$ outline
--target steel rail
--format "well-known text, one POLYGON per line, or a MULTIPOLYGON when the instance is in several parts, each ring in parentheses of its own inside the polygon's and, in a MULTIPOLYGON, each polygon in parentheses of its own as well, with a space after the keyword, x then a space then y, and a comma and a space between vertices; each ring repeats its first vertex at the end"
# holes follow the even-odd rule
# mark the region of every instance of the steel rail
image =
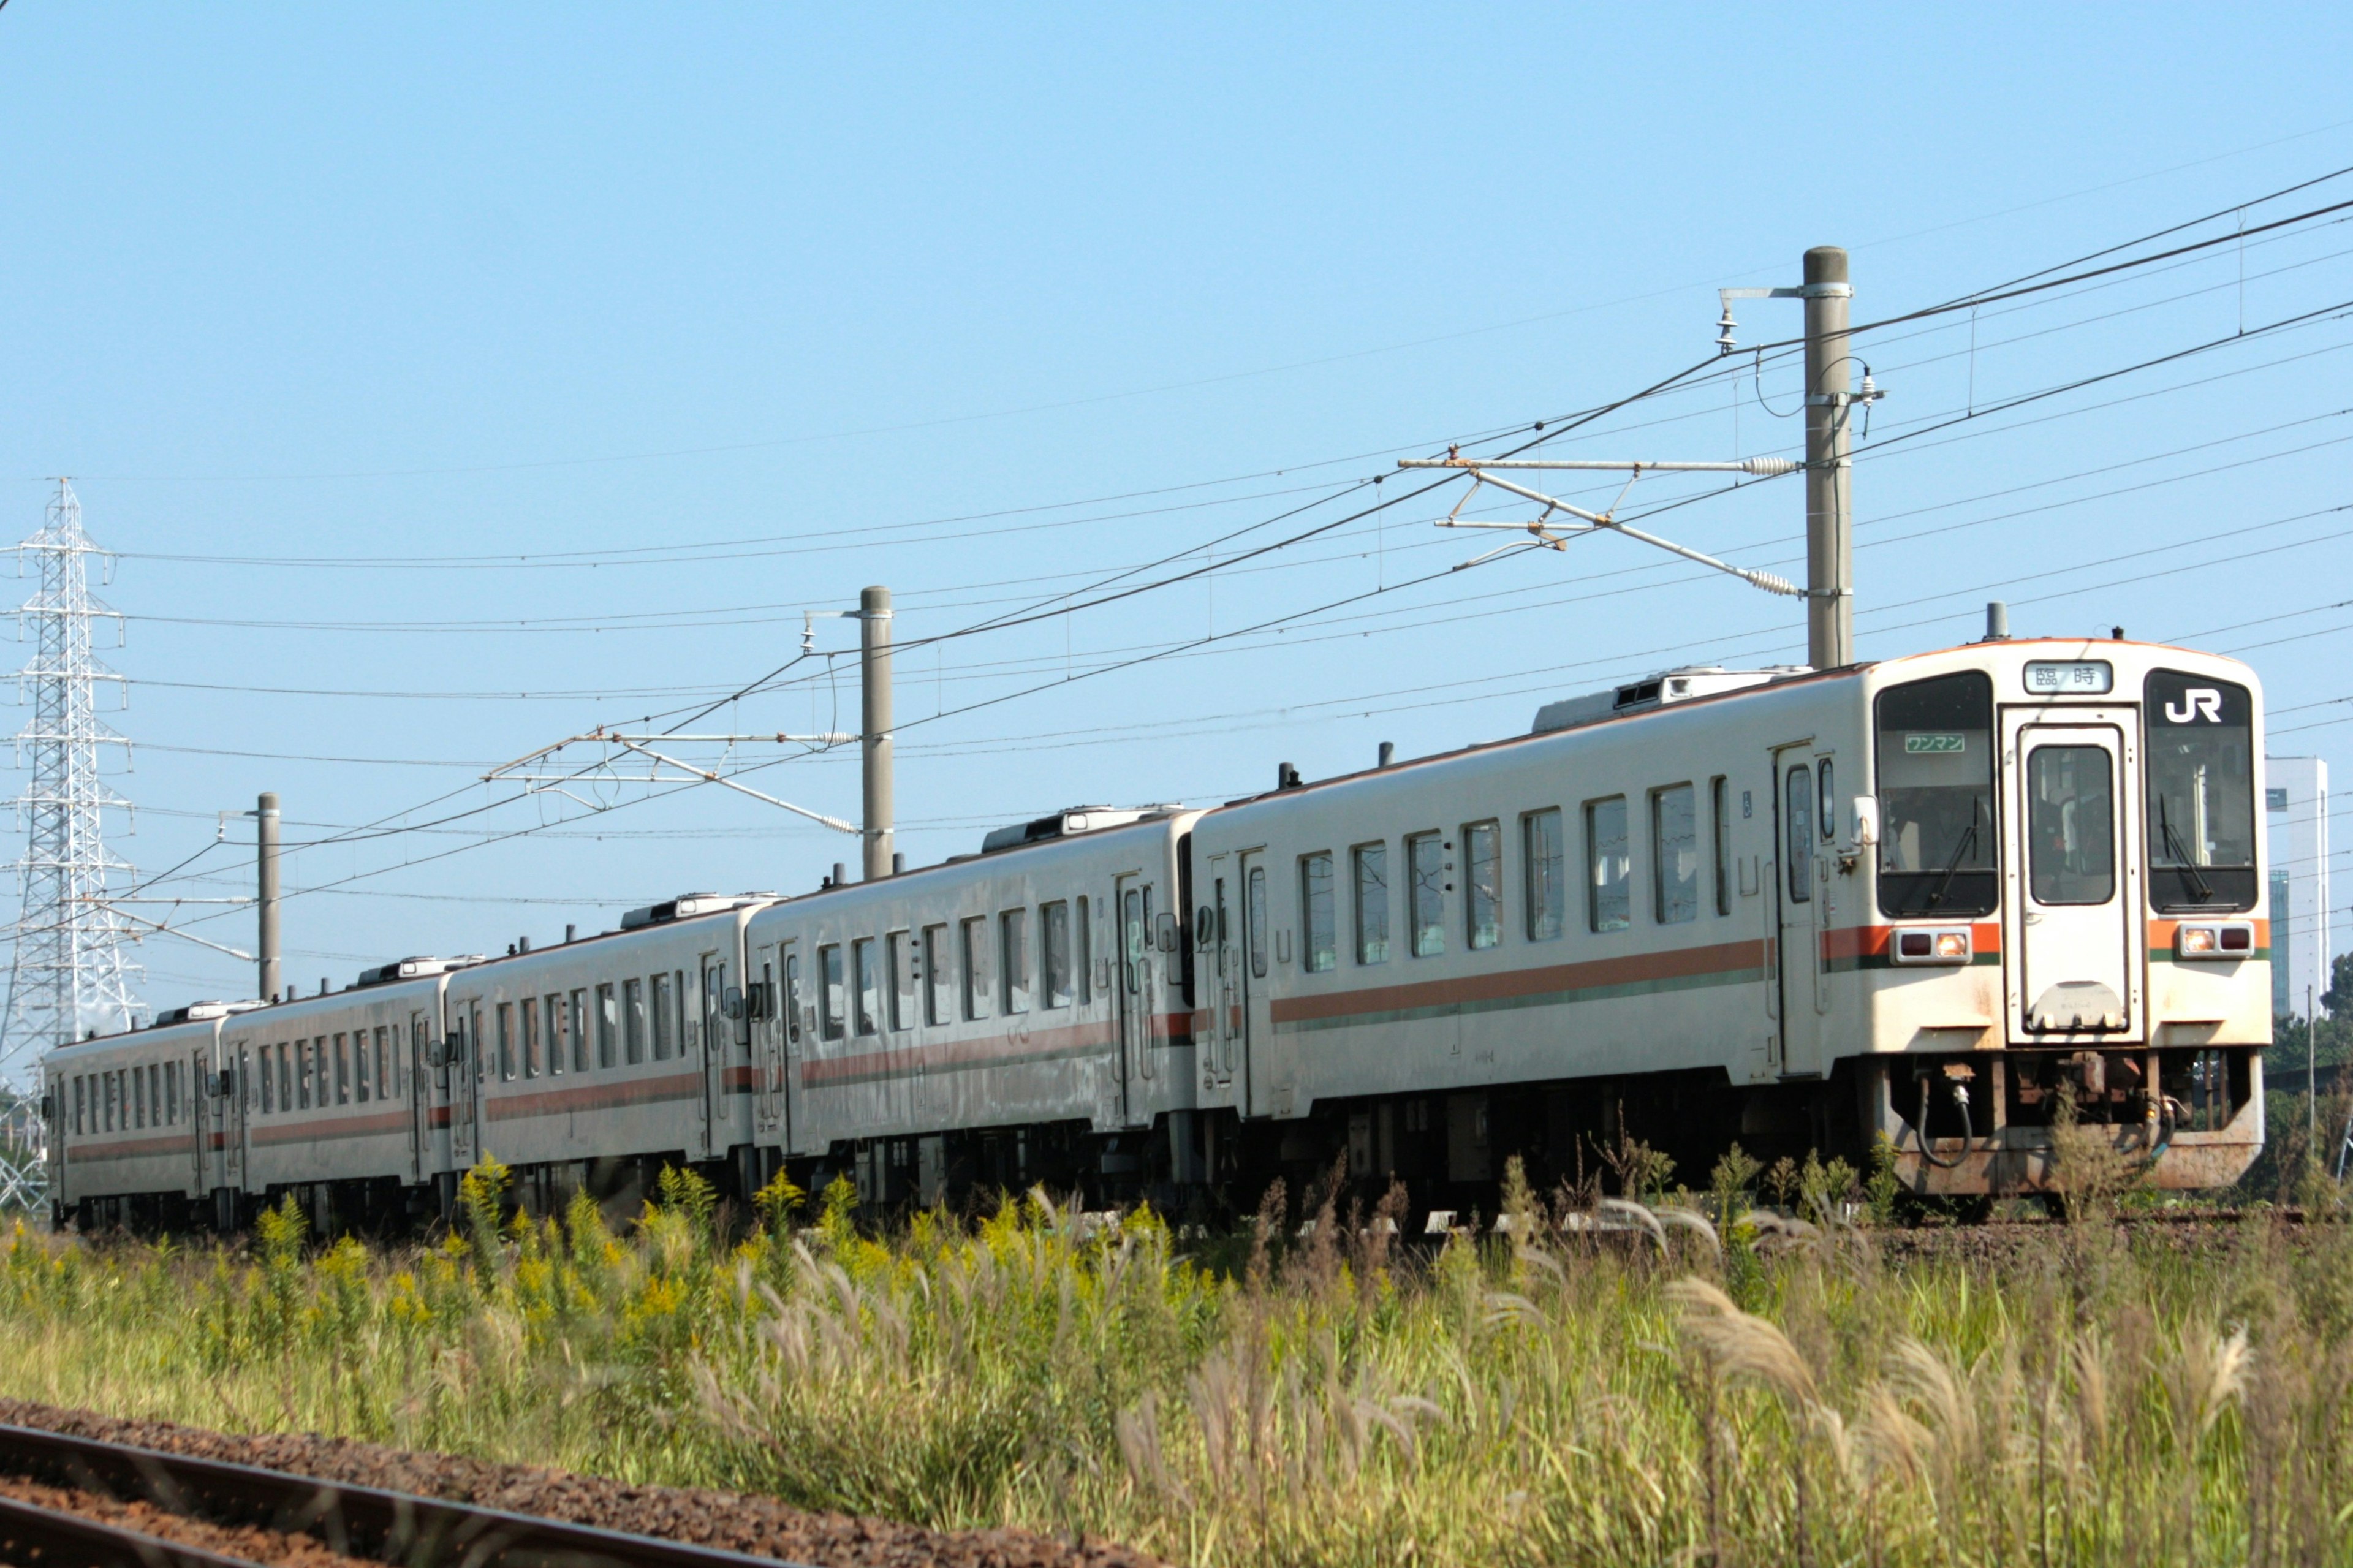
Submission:
MULTIPOLYGON (((312 1535, 336 1552, 374 1558, 409 1568, 797 1568, 778 1560, 438 1499, 28 1427, 0 1425, 0 1469, 119 1498, 141 1498, 174 1513, 312 1535)), ((220 1568, 236 1561, 163 1543, 194 1568, 220 1568)), ((164 1568, 148 1559, 136 1558, 142 1568, 164 1568)))
POLYGON ((247 1561, 102 1521, 85 1515, 0 1495, 0 1563, 41 1564, 43 1568, 256 1568, 247 1561))

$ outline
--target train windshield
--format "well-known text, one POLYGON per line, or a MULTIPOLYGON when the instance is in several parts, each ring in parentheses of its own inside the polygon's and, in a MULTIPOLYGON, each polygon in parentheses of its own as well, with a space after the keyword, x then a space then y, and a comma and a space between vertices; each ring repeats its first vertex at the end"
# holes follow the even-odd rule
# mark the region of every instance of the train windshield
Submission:
POLYGON ((2147 729, 2147 819, 2152 901, 2160 911, 2243 910, 2253 907, 2257 883, 2253 805, 2252 700, 2247 688, 2211 678, 2158 669, 2146 678, 2144 717, 2147 729))
POLYGON ((1968 917, 1989 913, 1998 906, 1998 888, 1994 795, 1993 703, 1991 679, 1983 672, 1970 671, 1889 688, 1877 698, 1877 790, 1882 820, 1878 886, 1879 907, 1887 917, 1968 917))

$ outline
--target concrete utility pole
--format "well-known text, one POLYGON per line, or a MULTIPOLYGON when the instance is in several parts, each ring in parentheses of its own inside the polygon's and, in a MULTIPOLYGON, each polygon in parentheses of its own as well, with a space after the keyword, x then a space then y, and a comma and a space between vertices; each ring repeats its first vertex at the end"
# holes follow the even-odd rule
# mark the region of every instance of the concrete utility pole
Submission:
POLYGON ((1847 253, 1840 247, 1818 247, 1804 253, 1804 273, 1808 573, 1809 663, 1819 670, 1852 663, 1852 522, 1851 504, 1851 356, 1848 350, 1851 290, 1847 253))
POLYGON ((258 848, 258 939, 259 995, 274 1001, 281 987, 281 952, 280 920, 280 815, 278 796, 273 793, 263 793, 259 795, 256 816, 258 848))
POLYGON ((863 879, 875 881, 892 874, 893 854, 893 820, 892 648, 892 600, 888 587, 874 585, 862 590, 860 610, 863 791, 863 879))

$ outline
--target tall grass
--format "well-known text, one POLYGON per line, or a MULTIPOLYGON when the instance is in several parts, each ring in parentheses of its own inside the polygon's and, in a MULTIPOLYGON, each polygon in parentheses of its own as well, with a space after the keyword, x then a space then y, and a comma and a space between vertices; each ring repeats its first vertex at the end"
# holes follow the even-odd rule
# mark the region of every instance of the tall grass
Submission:
POLYGON ((1399 1256, 1384 1216, 1321 1213, 1278 1247, 1273 1205, 1213 1272, 1149 1212, 1101 1220, 1030 1195, 975 1221, 925 1214, 880 1239, 860 1232, 842 1192, 810 1216, 774 1188, 748 1237, 723 1239, 706 1188, 682 1176, 619 1231, 585 1199, 558 1219, 501 1219, 496 1171, 469 1179, 465 1221, 431 1249, 311 1247, 290 1208, 238 1252, 13 1236, 0 1258, 0 1394, 248 1430, 310 1430, 661 1482, 721 1486, 947 1527, 1003 1524, 1111 1538, 1191 1563, 2258 1563, 2353 1561, 2353 1233, 2335 1223, 2276 1228, 2258 1215, 2202 1250, 2090 1223, 2037 1232, 2018 1250, 1898 1266, 1880 1261, 1871 1235, 1755 1219, 1718 1234, 1688 1210, 1615 1232, 1567 1231, 1533 1194, 1513 1194, 1511 1234, 1399 1256))

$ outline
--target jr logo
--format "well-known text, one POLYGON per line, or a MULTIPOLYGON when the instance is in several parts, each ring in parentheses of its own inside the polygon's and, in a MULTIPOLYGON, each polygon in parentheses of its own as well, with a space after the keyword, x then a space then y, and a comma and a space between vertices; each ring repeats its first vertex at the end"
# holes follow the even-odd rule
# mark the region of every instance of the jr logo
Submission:
POLYGON ((2198 688, 2185 690, 2180 707, 2168 702, 2164 710, 2168 723, 2186 724, 2197 721, 2221 723, 2221 694, 2216 689, 2198 688))

